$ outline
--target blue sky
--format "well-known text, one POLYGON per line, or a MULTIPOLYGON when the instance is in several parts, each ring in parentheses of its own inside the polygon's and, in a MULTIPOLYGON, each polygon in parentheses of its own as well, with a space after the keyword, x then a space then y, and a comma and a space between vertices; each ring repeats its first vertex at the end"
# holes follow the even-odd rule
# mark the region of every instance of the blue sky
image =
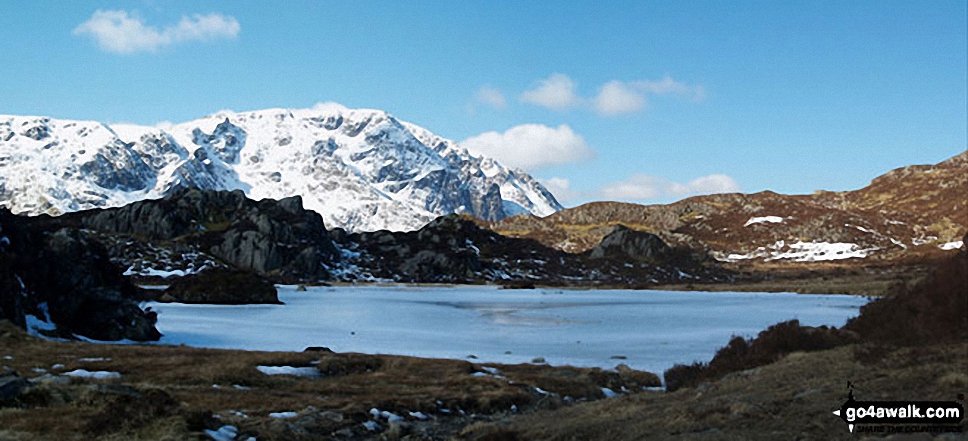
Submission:
POLYGON ((0 113, 150 124, 191 120, 222 109, 300 108, 331 100, 350 107, 378 108, 527 170, 545 182, 567 206, 590 200, 615 199, 649 203, 671 201, 691 194, 726 190, 808 193, 818 189, 845 190, 863 187, 874 177, 897 166, 937 162, 965 150, 968 140, 966 125, 966 3, 962 1, 879 1, 777 1, 482 2, 323 2, 156 1, 30 2, 0 1, 0 113))

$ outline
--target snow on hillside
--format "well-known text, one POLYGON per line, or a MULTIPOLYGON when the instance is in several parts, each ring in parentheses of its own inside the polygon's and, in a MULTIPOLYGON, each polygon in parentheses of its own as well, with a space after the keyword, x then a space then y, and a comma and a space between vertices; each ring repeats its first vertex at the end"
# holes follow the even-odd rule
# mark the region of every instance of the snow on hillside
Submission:
POLYGON ((209 189, 240 189, 253 199, 301 196, 306 207, 322 214, 328 227, 342 227, 352 231, 414 230, 442 214, 467 213, 490 221, 525 212, 544 217, 562 208, 553 195, 524 171, 507 167, 489 158, 475 157, 454 142, 378 110, 349 109, 334 103, 307 109, 271 109, 238 113, 225 111, 163 129, 123 124, 109 126, 98 122, 58 120, 44 117, 0 116, 0 204, 17 213, 54 214, 98 207, 120 206, 136 200, 158 198, 185 185, 209 189))

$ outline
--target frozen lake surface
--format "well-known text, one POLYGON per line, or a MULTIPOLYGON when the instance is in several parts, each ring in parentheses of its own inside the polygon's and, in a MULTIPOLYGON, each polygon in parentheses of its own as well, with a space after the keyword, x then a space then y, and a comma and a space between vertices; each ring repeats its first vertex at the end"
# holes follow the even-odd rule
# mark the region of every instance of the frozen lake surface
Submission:
POLYGON ((789 293, 731 293, 612 290, 503 290, 488 286, 425 287, 381 286, 319 287, 298 293, 293 286, 279 286, 279 298, 285 305, 224 306, 147 303, 159 313, 158 328, 164 335, 160 343, 203 347, 279 351, 300 351, 309 346, 326 346, 335 351, 407 355, 437 358, 464 358, 474 354, 479 362, 522 363, 543 356, 549 364, 611 368, 621 363, 660 374, 674 364, 708 360, 734 335, 752 336, 772 324, 795 318, 805 325, 843 325, 867 301, 861 297, 837 295, 801 295, 789 293))

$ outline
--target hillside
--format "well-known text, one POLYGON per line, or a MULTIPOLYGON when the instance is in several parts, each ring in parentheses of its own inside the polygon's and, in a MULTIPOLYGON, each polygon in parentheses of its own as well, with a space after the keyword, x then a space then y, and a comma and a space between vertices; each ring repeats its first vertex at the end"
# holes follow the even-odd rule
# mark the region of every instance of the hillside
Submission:
POLYGON ((844 192, 818 192, 812 195, 783 195, 768 191, 752 194, 719 194, 693 197, 667 205, 642 205, 614 202, 595 202, 559 211, 546 217, 521 215, 486 224, 494 230, 507 236, 532 238, 552 247, 571 252, 582 252, 596 245, 617 224, 654 233, 668 242, 707 252, 711 257, 724 262, 803 262, 838 261, 842 263, 864 261, 888 261, 935 254, 962 246, 960 239, 968 227, 965 196, 968 192, 968 155, 967 151, 936 165, 903 167, 876 178, 866 188, 844 192))

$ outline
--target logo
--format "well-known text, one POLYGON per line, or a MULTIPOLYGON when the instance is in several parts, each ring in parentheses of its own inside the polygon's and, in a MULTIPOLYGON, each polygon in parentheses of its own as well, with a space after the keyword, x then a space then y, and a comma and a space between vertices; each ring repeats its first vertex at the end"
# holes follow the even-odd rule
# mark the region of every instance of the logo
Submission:
POLYGON ((848 380, 848 399, 840 408, 832 412, 847 423, 849 432, 853 433, 856 426, 863 425, 871 432, 899 433, 926 432, 957 432, 962 430, 959 424, 964 417, 964 407, 956 401, 857 401, 854 396, 853 384, 848 380))

